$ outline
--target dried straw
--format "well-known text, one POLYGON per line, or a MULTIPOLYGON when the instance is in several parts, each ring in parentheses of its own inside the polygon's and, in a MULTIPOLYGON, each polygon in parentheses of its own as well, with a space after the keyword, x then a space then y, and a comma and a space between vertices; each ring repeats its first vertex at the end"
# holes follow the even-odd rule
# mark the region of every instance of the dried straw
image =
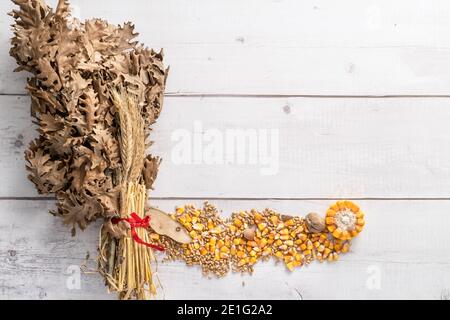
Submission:
MULTIPOLYGON (((137 100, 130 96, 122 89, 117 90, 113 89, 111 93, 112 100, 117 111, 120 128, 119 138, 121 151, 122 169, 122 179, 120 183, 121 193, 121 217, 126 219, 133 211, 141 218, 145 217, 147 190, 142 178, 142 172, 145 155, 145 134, 144 121, 137 100)), ((135 242, 130 235, 132 231, 128 230, 126 236, 118 240, 112 237, 102 228, 99 247, 100 255, 100 268, 110 289, 118 292, 121 299, 135 298, 140 299, 147 299, 156 294, 156 287, 153 281, 151 263, 154 258, 152 249, 135 242)), ((139 237, 145 242, 150 242, 148 231, 139 227, 136 231, 139 237)))

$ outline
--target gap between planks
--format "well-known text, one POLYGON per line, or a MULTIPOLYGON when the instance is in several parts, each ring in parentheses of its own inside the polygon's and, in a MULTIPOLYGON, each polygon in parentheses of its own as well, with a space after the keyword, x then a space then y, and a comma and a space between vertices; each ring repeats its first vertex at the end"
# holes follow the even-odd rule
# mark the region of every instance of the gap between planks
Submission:
MULTIPOLYGON (((271 197, 267 198, 247 197, 150 197, 147 199, 167 201, 190 200, 202 200, 209 201, 207 200, 220 201, 336 201, 341 200, 364 201, 449 201, 450 198, 436 197, 419 198, 417 197, 349 197, 294 197, 271 197)), ((56 197, 0 197, 0 201, 43 201, 56 200, 56 197)))
MULTIPOLYGON (((167 92, 164 96, 174 98, 184 98, 188 97, 195 98, 307 98, 330 99, 330 98, 337 99, 373 99, 418 98, 422 99, 425 98, 450 98, 450 94, 446 95, 428 95, 426 94, 418 95, 354 95, 312 94, 251 94, 253 93, 244 94, 200 93, 167 92)), ((12 96, 25 97, 29 94, 19 93, 0 93, 0 96, 12 96)))

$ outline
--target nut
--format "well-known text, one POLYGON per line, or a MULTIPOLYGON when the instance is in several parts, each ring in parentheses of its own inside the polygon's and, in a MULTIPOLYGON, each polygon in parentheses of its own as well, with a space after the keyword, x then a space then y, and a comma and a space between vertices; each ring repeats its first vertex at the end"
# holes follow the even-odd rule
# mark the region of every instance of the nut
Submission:
POLYGON ((308 229, 311 233, 319 233, 324 231, 325 227, 325 219, 316 213, 309 213, 305 218, 308 229))
POLYGON ((247 240, 252 241, 255 239, 255 228, 248 228, 244 230, 243 235, 247 240))

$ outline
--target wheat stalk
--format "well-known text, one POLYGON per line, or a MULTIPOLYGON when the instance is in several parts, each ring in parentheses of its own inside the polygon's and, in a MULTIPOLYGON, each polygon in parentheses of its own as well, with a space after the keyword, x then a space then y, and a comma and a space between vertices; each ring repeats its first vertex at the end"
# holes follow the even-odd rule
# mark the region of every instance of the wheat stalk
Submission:
MULTIPOLYGON (((117 111, 120 128, 119 139, 122 164, 122 172, 120 202, 121 217, 128 217, 131 212, 135 212, 139 217, 144 218, 146 205, 147 193, 146 187, 141 178, 146 149, 144 120, 136 98, 130 96, 122 89, 112 89, 111 94, 113 103, 117 111)), ((130 237, 132 232, 128 231, 127 236, 120 239, 117 248, 116 261, 120 261, 119 265, 114 264, 113 273, 105 277, 111 288, 118 291, 121 299, 127 299, 134 297, 141 299, 146 299, 157 292, 152 277, 151 260, 153 256, 152 249, 137 243, 130 237)), ((149 242, 149 235, 145 229, 140 228, 135 230, 142 241, 149 242)), ((100 244, 101 257, 106 261, 105 255, 106 245, 100 244)), ((117 241, 113 239, 109 239, 107 235, 101 238, 101 241, 117 241)))
POLYGON ((119 139, 121 159, 122 163, 123 181, 127 181, 129 176, 133 161, 133 156, 135 147, 134 143, 133 134, 133 120, 130 114, 129 107, 127 103, 127 98, 125 93, 121 90, 114 89, 111 93, 113 103, 116 109, 118 114, 120 130, 119 139))
POLYGON ((133 158, 133 162, 131 168, 130 177, 130 181, 134 181, 140 177, 143 169, 145 153, 145 135, 144 120, 142 117, 141 111, 138 104, 136 100, 130 97, 127 100, 128 110, 129 108, 129 114, 133 124, 133 131, 132 135, 134 143, 133 158))

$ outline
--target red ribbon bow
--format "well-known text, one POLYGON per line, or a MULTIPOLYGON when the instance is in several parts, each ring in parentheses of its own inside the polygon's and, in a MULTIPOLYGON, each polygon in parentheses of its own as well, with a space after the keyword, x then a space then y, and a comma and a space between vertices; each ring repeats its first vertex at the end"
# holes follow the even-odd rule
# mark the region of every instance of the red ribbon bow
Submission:
POLYGON ((139 237, 136 231, 136 228, 147 228, 151 225, 149 225, 150 221, 150 216, 145 216, 143 219, 138 216, 135 212, 132 212, 128 218, 112 218, 111 221, 113 224, 117 224, 121 221, 125 221, 129 223, 131 228, 131 234, 133 239, 138 243, 154 249, 160 251, 164 251, 165 249, 163 247, 145 242, 139 237))

